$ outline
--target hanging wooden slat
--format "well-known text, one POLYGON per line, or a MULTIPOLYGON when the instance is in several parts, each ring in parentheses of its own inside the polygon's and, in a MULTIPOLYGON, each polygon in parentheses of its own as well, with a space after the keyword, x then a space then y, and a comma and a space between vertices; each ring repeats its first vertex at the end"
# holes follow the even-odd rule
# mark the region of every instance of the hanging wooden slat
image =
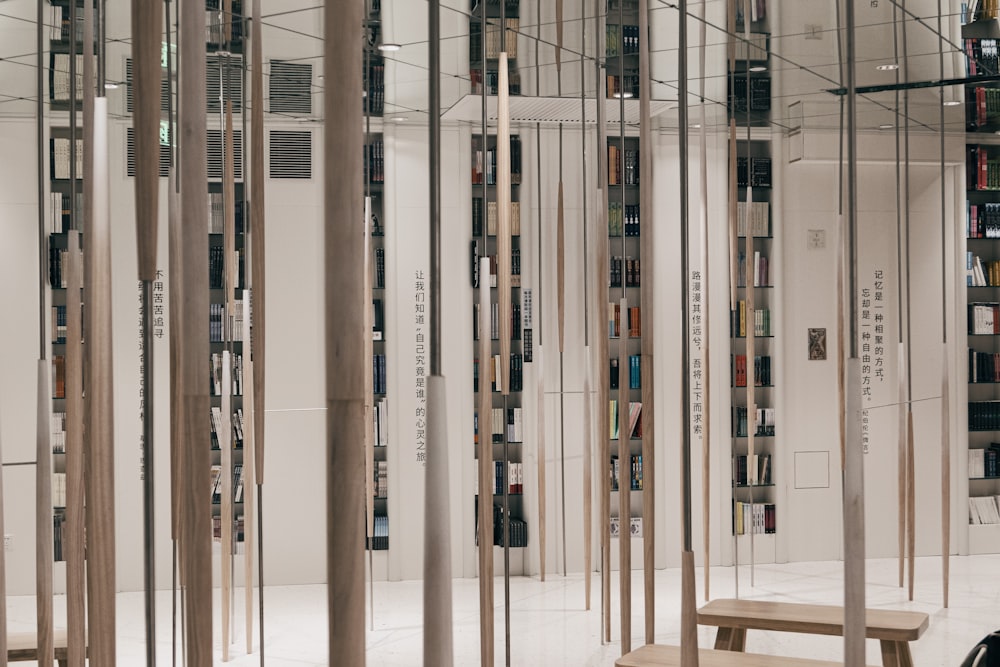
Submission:
POLYGON ((218 435, 221 457, 220 500, 221 584, 221 624, 222 658, 224 662, 228 662, 231 643, 231 607, 233 579, 232 565, 233 545, 233 450, 231 417, 232 413, 232 357, 228 350, 222 352, 222 386, 220 431, 218 435))
POLYGON ((254 375, 253 380, 255 385, 254 400, 255 471, 257 484, 261 486, 264 482, 265 440, 265 391, 266 289, 265 254, 266 242, 265 209, 263 116, 264 100, 262 78, 262 60, 260 0, 253 0, 252 6, 254 33, 251 52, 252 73, 251 92, 251 212, 250 221, 253 239, 252 278, 252 299, 254 375))
MULTIPOLYGON (((7 596, 6 575, 6 560, 5 549, 0 549, 0 599, 5 603, 0 606, 0 667, 6 667, 7 663, 7 645, 8 621, 6 605, 7 596)), ((0 535, 5 534, 4 529, 5 525, 3 515, 4 508, 3 497, 3 468, 0 464, 0 535)), ((0 446, 0 458, 2 458, 2 446, 0 446)), ((48 502, 51 503, 51 495, 48 502)))
POLYGON ((511 344, 511 275, 512 251, 511 228, 511 191, 510 130, 508 64, 506 52, 502 52, 499 59, 498 92, 497 98, 498 114, 496 149, 497 210, 498 214, 497 241, 497 292, 499 331, 500 372, 501 390, 505 395, 509 392, 511 344))
POLYGON ((631 578, 631 511, 630 502, 631 488, 630 463, 630 364, 627 329, 628 298, 623 297, 620 301, 620 310, 622 323, 618 354, 618 469, 619 527, 619 565, 621 649, 622 655, 631 651, 631 628, 632 614, 631 595, 632 591, 631 578))
POLYGON ((133 115, 136 163, 135 180, 135 207, 139 276, 140 281, 154 281, 156 272, 159 175, 161 96, 161 38, 163 17, 159 3, 142 0, 131 0, 133 86, 134 111, 133 115))
MULTIPOLYGON (((86 655, 86 601, 85 542, 84 431, 82 294, 83 271, 79 232, 71 230, 68 235, 68 269, 66 299, 67 324, 66 341, 66 376, 65 380, 66 412, 66 433, 65 454, 66 476, 66 511, 64 533, 67 599, 67 657, 69 667, 84 667, 86 655)), ((47 560, 52 561, 51 516, 46 515, 49 532, 47 560)), ((46 502, 51 507, 51 495, 46 502)))
MULTIPOLYGON (((36 462, 36 599, 37 649, 39 663, 51 665, 54 659, 53 620, 52 598, 53 592, 53 539, 52 474, 51 413, 52 394, 50 389, 51 359, 41 359, 38 363, 37 386, 36 462)), ((6 645, 0 645, 0 665, 6 665, 6 645)), ((6 629, 6 621, 0 623, 0 628, 6 629)), ((69 482, 67 473, 67 487, 69 482)))
POLYGON ((494 579, 493 557, 494 523, 492 491, 495 477, 492 438, 492 399, 491 376, 493 372, 490 327, 491 314, 490 259, 483 256, 480 260, 479 327, 479 351, 478 439, 479 443, 478 478, 479 495, 477 524, 478 532, 481 667, 492 667, 494 659, 494 579))
MULTIPOLYGON (((250 325, 249 319, 245 315, 243 337, 244 343, 243 366, 243 469, 244 565, 245 628, 246 653, 253 653, 254 621, 254 570, 256 539, 254 506, 256 489, 255 467, 253 463, 255 455, 255 441, 253 425, 254 388, 253 375, 253 357, 247 350, 247 343, 250 339, 249 331, 250 325)), ((250 303, 250 290, 244 290, 243 295, 244 306, 250 303)))
MULTIPOLYGON (((375 494, 374 483, 375 473, 374 450, 374 378, 373 373, 365 373, 364 378, 365 382, 364 395, 365 430, 363 443, 365 466, 365 506, 367 549, 373 550, 374 498, 375 494)), ((374 350, 373 339, 373 306, 369 303, 372 298, 372 268, 371 255, 373 251, 371 241, 371 198, 366 196, 364 205, 365 213, 364 219, 363 290, 366 300, 366 307, 364 311, 365 346, 364 359, 373 359, 374 350)), ((368 602, 373 605, 373 599, 368 602)), ((369 572, 369 578, 373 573, 369 572)))
MULTIPOLYGON (((326 392, 327 417, 327 553, 329 664, 365 665, 365 651, 364 482, 364 450, 358 445, 364 441, 364 374, 371 372, 370 359, 364 359, 365 345, 364 310, 371 307, 363 289, 364 235, 360 223, 364 216, 362 172, 363 153, 361 104, 343 104, 343 91, 362 90, 362 2, 326 2, 325 9, 324 71, 327 79, 324 93, 325 279, 326 392), (344 164, 360 167, 343 169, 344 164)), ((264 281, 254 278, 255 294, 264 288, 264 281)), ((259 243, 265 234, 255 231, 259 243)))
MULTIPOLYGON (((706 5, 701 2, 699 28, 699 70, 700 122, 699 143, 701 235, 702 319, 703 331, 710 332, 711 299, 709 256, 707 125, 705 93, 707 26, 705 19, 706 5)), ((702 498, 704 597, 706 601, 710 599, 711 543, 711 413, 712 395, 711 390, 710 335, 706 335, 701 357, 703 384, 702 437, 702 498)), ((729 215, 736 216, 735 206, 729 215)))
MULTIPOLYGON (((547 511, 546 488, 546 464, 545 401, 544 364, 543 345, 538 345, 534 352, 534 362, 537 368, 536 409, 536 435, 538 443, 537 452, 538 496, 538 532, 539 554, 539 573, 541 581, 545 582, 546 564, 547 511)), ((539 311, 538 316, 539 320, 545 315, 539 311)))

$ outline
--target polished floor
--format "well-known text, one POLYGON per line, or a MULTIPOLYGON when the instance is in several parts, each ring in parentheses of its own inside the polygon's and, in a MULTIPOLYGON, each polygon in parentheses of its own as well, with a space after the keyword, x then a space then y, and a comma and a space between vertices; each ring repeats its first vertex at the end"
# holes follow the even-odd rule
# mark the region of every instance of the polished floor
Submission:
MULTIPOLYGON (((957 666, 980 637, 1000 627, 1000 556, 952 557, 950 609, 942 609, 941 558, 917 558, 914 602, 908 602, 906 591, 897 587, 897 565, 895 560, 870 560, 867 569, 867 606, 880 608, 918 610, 930 613, 930 628, 911 648, 917 666, 957 666)), ((534 578, 515 578, 510 581, 511 664, 520 666, 593 665, 611 666, 620 653, 618 613, 612 614, 613 643, 601 646, 599 577, 594 577, 592 610, 584 611, 584 583, 581 576, 555 576, 542 583, 534 578)), ((273 667, 327 666, 325 586, 267 587, 265 595, 267 606, 265 645, 266 665, 273 667)), ((393 582, 374 585, 374 630, 367 635, 368 665, 405 666, 421 664, 421 582, 393 582)), ((740 567, 740 597, 815 603, 842 603, 842 562, 819 562, 756 566, 752 587, 749 567, 740 567)), ((753 652, 837 660, 842 659, 843 639, 779 633, 749 632, 746 649, 753 652)), ((455 666, 477 665, 479 660, 477 580, 454 581, 455 666)), ((130 667, 144 665, 142 594, 119 594, 119 665, 130 667)), ((656 642, 678 643, 680 578, 677 569, 656 572, 656 642)), ((170 665, 170 593, 158 596, 158 663, 170 665)), ((9 598, 10 630, 30 630, 34 623, 34 598, 9 598)), ((633 646, 641 645, 643 632, 641 571, 633 574, 633 646)), ((733 597, 735 568, 712 568, 711 594, 715 597, 733 597)), ((504 580, 497 579, 496 665, 504 665, 504 580)), ((240 617, 230 664, 241 667, 260 664, 259 654, 246 655, 240 617)), ((871 665, 881 664, 877 643, 869 640, 867 662, 871 665)), ((699 645, 712 646, 714 629, 700 627, 699 645)), ((698 570, 699 601, 703 598, 702 573, 698 570)), ((217 638, 216 665, 222 662, 217 638)), ((613 606, 617 609, 617 594, 613 594, 613 606)), ((612 587, 617 591, 617 572, 612 587)))

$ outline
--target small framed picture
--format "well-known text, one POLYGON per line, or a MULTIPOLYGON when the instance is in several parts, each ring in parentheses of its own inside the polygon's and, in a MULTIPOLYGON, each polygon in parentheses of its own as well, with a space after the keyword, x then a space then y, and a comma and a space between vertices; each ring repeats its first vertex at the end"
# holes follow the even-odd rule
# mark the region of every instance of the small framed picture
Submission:
POLYGON ((808 356, 809 360, 825 360, 827 357, 827 341, 826 328, 808 328, 808 356))

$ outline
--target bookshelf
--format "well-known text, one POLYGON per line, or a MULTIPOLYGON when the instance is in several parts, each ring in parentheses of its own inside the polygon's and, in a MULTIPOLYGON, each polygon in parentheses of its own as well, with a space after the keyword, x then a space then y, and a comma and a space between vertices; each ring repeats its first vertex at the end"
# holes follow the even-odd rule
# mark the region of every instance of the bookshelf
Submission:
POLYGON ((388 342, 386 338, 386 289, 384 203, 385 173, 384 140, 382 134, 372 134, 366 147, 364 177, 367 193, 371 198, 372 215, 371 234, 372 307, 373 311, 372 350, 374 445, 373 485, 374 509, 373 536, 367 548, 378 551, 389 549, 388 482, 388 468, 387 453, 388 447, 389 411, 387 379, 387 356, 388 342))
POLYGON ((490 336, 492 357, 484 361, 476 354, 473 367, 473 390, 492 388, 491 433, 480 432, 478 411, 475 416, 473 441, 476 461, 488 450, 494 463, 493 485, 488 491, 479 487, 477 475, 474 504, 477 521, 480 497, 489 494, 492 499, 494 546, 504 546, 503 522, 504 486, 508 486, 510 521, 510 548, 528 547, 528 525, 525 520, 523 447, 526 426, 522 406, 524 364, 531 361, 530 346, 525 345, 523 331, 521 281, 521 213, 518 193, 521 180, 521 139, 517 134, 510 137, 511 173, 511 254, 511 313, 499 313, 497 299, 497 266, 496 135, 473 135, 471 140, 472 170, 472 222, 470 251, 471 279, 474 300, 472 330, 477 351, 481 335, 490 336), (509 317, 511 322, 511 351, 509 360, 500 359, 499 320, 500 316, 509 317), (483 313, 478 301, 481 280, 491 287, 491 312, 483 313), (500 366, 503 362, 509 365, 510 377, 509 393, 505 396, 500 390, 500 366), (480 260, 489 256, 491 269, 488 275, 480 271, 480 260), (489 204, 484 206, 483 198, 484 186, 489 204), (506 442, 509 458, 503 457, 506 442))
POLYGON ((484 82, 489 96, 497 94, 499 60, 502 38, 500 26, 502 19, 506 19, 506 45, 508 57, 509 77, 509 91, 511 95, 521 95, 521 78, 517 68, 518 56, 518 33, 520 29, 519 0, 485 0, 486 18, 486 26, 484 31, 481 19, 480 7, 476 0, 472 0, 469 5, 474 10, 470 17, 470 29, 469 52, 471 94, 482 95, 484 82), (482 61, 484 42, 486 50, 486 62, 482 61))
POLYGON ((385 99, 385 58, 375 45, 381 44, 381 29, 380 0, 368 0, 366 25, 367 31, 366 39, 369 46, 364 52, 363 77, 363 106, 365 115, 373 117, 380 117, 384 115, 385 99))

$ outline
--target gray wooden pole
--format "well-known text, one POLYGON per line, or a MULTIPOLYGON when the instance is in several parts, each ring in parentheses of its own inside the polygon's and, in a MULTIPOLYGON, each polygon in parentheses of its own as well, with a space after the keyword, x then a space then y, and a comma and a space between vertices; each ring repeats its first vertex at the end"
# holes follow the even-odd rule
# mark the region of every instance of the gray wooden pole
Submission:
MULTIPOLYGON (((343 91, 362 90, 362 2, 327 1, 325 7, 324 70, 326 74, 324 97, 325 129, 324 136, 326 216, 325 233, 325 324, 327 347, 326 401, 327 405, 327 548, 329 664, 365 665, 365 634, 364 498, 364 452, 359 445, 364 439, 364 373, 370 372, 370 359, 364 359, 364 336, 364 309, 372 307, 363 292, 363 186, 361 168, 342 169, 342 165, 362 165, 362 105, 342 103, 343 91)), ((264 286, 255 282, 258 291, 264 286)))
MULTIPOLYGON (((941 539, 943 607, 948 608, 949 602, 951 510, 951 449, 950 426, 950 371, 947 327, 948 323, 947 260, 947 230, 950 222, 946 206, 946 168, 945 163, 946 153, 945 130, 945 91, 941 86, 939 102, 940 192, 941 246, 942 339, 941 418, 941 495, 942 501, 941 514, 942 518, 941 539)), ((942 2, 938 0, 937 30, 939 35, 939 67, 941 78, 945 76, 945 59, 942 11, 942 2)))

